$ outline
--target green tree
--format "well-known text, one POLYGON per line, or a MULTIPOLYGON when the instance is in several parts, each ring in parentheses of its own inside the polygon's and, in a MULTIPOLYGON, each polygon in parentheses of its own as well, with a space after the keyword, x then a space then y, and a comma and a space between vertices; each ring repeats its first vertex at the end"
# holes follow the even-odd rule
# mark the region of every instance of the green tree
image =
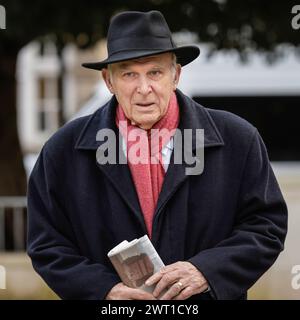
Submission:
POLYGON ((22 47, 34 39, 40 39, 48 34, 56 38, 57 47, 61 49, 68 41, 77 42, 78 45, 88 47, 105 35, 110 18, 116 12, 126 10, 139 10, 144 11, 156 9, 162 11, 166 18, 172 31, 189 30, 194 31, 201 41, 214 43, 214 49, 233 48, 239 51, 243 57, 249 48, 269 52, 271 57, 276 56, 275 46, 281 43, 288 43, 295 46, 299 45, 299 31, 292 29, 291 24, 292 15, 291 10, 296 1, 238 0, 150 0, 139 1, 135 0, 95 1, 47 0, 43 1, 31 0, 26 1, 16 0, 7 0, 0 3, 6 8, 6 30, 0 30, 0 183, 0 195, 21 195, 26 193, 26 180, 17 132, 16 121, 16 86, 15 71, 17 54, 22 47))

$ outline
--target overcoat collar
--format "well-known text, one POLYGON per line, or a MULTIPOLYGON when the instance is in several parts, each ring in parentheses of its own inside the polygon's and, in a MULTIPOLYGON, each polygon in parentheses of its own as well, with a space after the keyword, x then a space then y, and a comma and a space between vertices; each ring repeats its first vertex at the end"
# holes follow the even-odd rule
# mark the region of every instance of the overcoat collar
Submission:
MULTIPOLYGON (((222 137, 213 120, 206 109, 193 101, 193 100, 184 95, 181 91, 177 89, 176 92, 177 97, 180 108, 180 118, 179 129, 204 129, 204 146, 207 147, 225 145, 222 137)), ((115 122, 115 118, 117 101, 114 95, 110 101, 100 108, 92 115, 91 115, 76 141, 75 149, 96 150, 102 142, 96 141, 97 132, 102 129, 112 129, 118 135, 118 129, 115 122)), ((195 142, 193 139, 193 147, 195 142)))
MULTIPOLYGON (((179 129, 204 129, 204 148, 210 147, 223 146, 224 142, 221 135, 209 113, 204 107, 198 105, 191 99, 176 89, 176 93, 180 109, 180 118, 179 129)), ((97 132, 102 129, 112 129, 118 138, 119 133, 115 120, 117 101, 114 95, 109 102, 90 116, 86 124, 82 130, 76 143, 75 148, 81 150, 92 150, 96 151, 102 142, 96 140, 97 132)), ((99 167, 111 182, 124 200, 131 209, 139 220, 146 234, 146 229, 138 198, 130 172, 128 164, 114 165, 116 164, 98 164, 99 167)), ((178 188, 188 177, 186 174, 186 167, 185 163, 179 165, 174 163, 171 159, 159 197, 153 221, 153 244, 157 241, 159 236, 155 231, 155 224, 158 223, 158 218, 166 204, 178 188)), ((192 143, 193 151, 196 145, 194 134, 192 143)), ((119 150, 118 139, 117 140, 117 160, 118 162, 119 150)))

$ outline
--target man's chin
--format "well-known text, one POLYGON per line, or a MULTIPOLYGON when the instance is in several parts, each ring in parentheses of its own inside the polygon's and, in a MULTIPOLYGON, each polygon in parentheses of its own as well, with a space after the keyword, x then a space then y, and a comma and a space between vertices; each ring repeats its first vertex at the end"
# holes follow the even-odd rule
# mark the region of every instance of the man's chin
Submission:
POLYGON ((137 121, 133 120, 132 119, 131 124, 137 126, 142 129, 147 130, 151 129, 160 119, 159 117, 158 119, 152 120, 151 118, 151 121, 137 121))
POLYGON ((138 126, 140 128, 144 130, 148 130, 152 128, 154 124, 136 124, 136 126, 138 126))

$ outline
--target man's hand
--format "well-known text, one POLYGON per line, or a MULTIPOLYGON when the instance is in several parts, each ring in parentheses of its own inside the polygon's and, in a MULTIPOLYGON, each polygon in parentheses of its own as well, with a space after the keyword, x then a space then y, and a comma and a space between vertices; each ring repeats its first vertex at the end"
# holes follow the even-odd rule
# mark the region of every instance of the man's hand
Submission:
POLYGON ((128 287, 121 282, 117 284, 110 290, 105 299, 108 300, 156 300, 156 298, 151 294, 140 289, 132 288, 128 287))
POLYGON ((193 295, 198 294, 204 291, 208 288, 208 284, 206 280, 202 274, 194 265, 189 262, 181 261, 174 263, 166 266, 152 276, 146 281, 146 285, 152 285, 156 283, 156 287, 153 293, 153 297, 158 297, 165 288, 167 290, 160 299, 163 300, 185 300, 193 295))

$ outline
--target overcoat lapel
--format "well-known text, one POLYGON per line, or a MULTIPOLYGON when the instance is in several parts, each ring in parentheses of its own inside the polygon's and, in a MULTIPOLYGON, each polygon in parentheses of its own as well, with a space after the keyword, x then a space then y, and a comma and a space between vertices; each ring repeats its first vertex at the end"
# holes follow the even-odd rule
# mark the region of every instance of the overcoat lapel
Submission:
MULTIPOLYGON (((104 106, 98 110, 97 110, 81 133, 75 147, 78 149, 95 151, 106 141, 97 141, 96 136, 98 131, 104 129, 110 129, 114 131, 116 138, 116 159, 118 163, 119 158, 123 156, 119 151, 119 132, 115 122, 115 117, 117 102, 114 95, 111 100, 104 106)), ((136 217, 139 221, 146 234, 146 228, 143 217, 138 198, 128 165, 127 164, 100 164, 97 162, 97 165, 114 187, 116 191, 133 212, 136 217)), ((95 161, 97 161, 95 153, 95 161)))
MULTIPOLYGON (((179 89, 176 93, 180 109, 180 118, 179 129, 183 138, 184 129, 192 129, 192 148, 193 156, 196 156, 196 149, 198 145, 196 141, 197 138, 196 133, 196 129, 204 129, 204 148, 212 147, 223 146, 224 142, 216 126, 206 110, 202 106, 196 105, 196 103, 183 94, 179 89)), ((157 218, 177 190, 189 177, 186 170, 190 166, 185 162, 184 151, 182 149, 182 164, 174 164, 174 153, 173 151, 169 166, 167 170, 155 213, 154 223, 157 218)), ((181 147, 175 135, 174 144, 174 150, 181 147)), ((183 143, 182 145, 184 150, 183 143)), ((205 157, 205 150, 204 155, 205 157)))

